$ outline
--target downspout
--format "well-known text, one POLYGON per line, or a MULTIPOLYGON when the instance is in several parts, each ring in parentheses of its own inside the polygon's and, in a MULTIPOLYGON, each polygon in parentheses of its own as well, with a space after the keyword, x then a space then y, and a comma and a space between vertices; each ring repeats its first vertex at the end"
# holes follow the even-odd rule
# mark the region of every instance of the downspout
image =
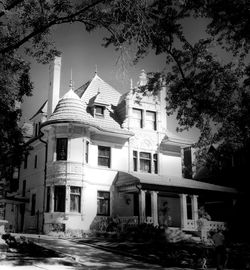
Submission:
POLYGON ((41 135, 39 136, 39 140, 43 143, 45 144, 45 156, 44 173, 44 186, 43 203, 43 210, 42 227, 42 232, 44 233, 45 216, 45 204, 46 188, 46 183, 47 167, 47 161, 48 147, 48 143, 41 138, 44 134, 40 129, 41 135))

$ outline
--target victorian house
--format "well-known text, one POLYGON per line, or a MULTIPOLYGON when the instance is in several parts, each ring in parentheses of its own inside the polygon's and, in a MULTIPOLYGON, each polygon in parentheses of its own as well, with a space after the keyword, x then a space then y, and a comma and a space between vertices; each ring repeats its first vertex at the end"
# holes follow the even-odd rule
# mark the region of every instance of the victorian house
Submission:
MULTIPOLYGON (((56 57, 50 67, 50 75, 48 99, 31 119, 33 123, 33 135, 28 142, 32 149, 20 168, 18 192, 9 195, 7 206, 10 212, 5 215, 13 231, 20 232, 43 232, 48 233, 52 231, 88 231, 94 220, 99 217, 119 216, 122 222, 131 222, 138 223, 147 222, 159 226, 161 210, 167 202, 171 226, 181 228, 187 231, 197 230, 198 208, 203 205, 212 218, 208 225, 211 228, 223 227, 225 219, 229 213, 236 198, 237 192, 232 188, 202 182, 192 179, 192 174, 188 173, 183 174, 183 165, 188 165, 192 160, 191 142, 176 136, 169 132, 167 128, 168 119, 165 108, 166 104, 165 99, 167 88, 163 87, 157 95, 148 94, 142 95, 135 89, 131 89, 123 95, 95 74, 93 78, 76 90, 70 85, 68 92, 60 99, 60 79, 61 57, 56 57), (15 217, 10 219, 7 215, 15 217)), ((142 72, 139 78, 139 85, 145 85, 147 81, 146 73, 142 72)))

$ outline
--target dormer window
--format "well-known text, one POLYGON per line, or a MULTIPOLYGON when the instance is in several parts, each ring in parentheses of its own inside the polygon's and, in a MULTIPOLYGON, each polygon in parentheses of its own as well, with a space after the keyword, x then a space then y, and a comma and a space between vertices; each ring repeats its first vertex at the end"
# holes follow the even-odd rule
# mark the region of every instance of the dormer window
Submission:
POLYGON ((105 107, 103 106, 97 106, 96 104, 95 109, 95 116, 100 117, 104 117, 104 113, 105 107))

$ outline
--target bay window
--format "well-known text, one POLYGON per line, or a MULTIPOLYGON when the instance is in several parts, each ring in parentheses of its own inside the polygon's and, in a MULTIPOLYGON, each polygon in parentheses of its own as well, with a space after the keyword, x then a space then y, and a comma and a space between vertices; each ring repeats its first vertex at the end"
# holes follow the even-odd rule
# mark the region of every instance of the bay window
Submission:
POLYGON ((140 172, 153 173, 158 174, 158 154, 152 154, 148 152, 143 152, 133 151, 133 169, 134 171, 138 171, 138 164, 139 166, 139 170, 140 172))

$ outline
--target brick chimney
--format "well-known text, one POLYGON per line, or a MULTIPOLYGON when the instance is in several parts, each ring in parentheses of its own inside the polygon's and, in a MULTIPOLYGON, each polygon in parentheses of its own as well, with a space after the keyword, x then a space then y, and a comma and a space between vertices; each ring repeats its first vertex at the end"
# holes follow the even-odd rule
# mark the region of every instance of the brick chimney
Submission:
POLYGON ((61 56, 55 56, 52 62, 50 63, 49 68, 49 83, 48 102, 47 117, 49 118, 53 112, 59 100, 60 90, 60 86, 61 66, 61 56))

